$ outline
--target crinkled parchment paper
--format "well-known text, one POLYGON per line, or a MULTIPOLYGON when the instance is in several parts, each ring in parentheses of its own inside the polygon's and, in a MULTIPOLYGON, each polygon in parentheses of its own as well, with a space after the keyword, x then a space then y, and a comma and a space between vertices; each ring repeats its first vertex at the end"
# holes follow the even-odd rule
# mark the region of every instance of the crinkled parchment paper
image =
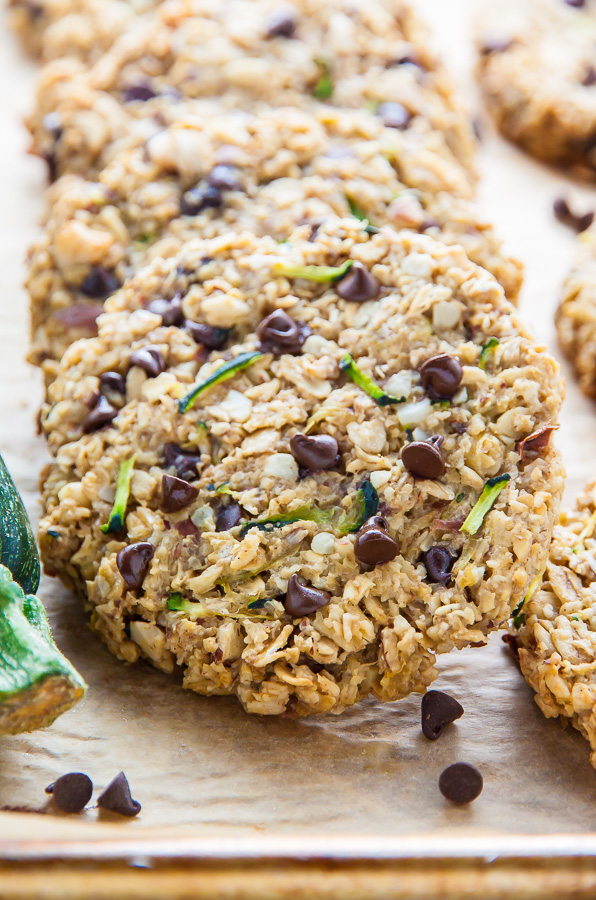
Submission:
MULTIPOLYGON (((454 833, 587 831, 596 828, 596 773, 589 764, 587 746, 575 732, 543 718, 499 636, 492 637, 488 647, 453 654, 443 659, 438 687, 456 695, 467 714, 434 745, 423 739, 419 727, 420 697, 384 706, 368 701, 338 717, 283 720, 248 717, 232 699, 205 699, 181 690, 177 681, 145 666, 126 667, 114 660, 89 631, 78 605, 58 584, 45 578, 42 595, 50 611, 57 640, 91 685, 87 699, 45 732, 0 740, 0 805, 43 807, 45 786, 65 771, 84 770, 102 787, 123 768, 144 808, 138 819, 126 823, 127 833, 140 835, 148 825, 192 826, 194 836, 213 836, 228 830, 289 834, 293 832, 395 834, 450 831, 454 833), (469 809, 451 809, 440 796, 436 782, 443 767, 460 759, 479 766, 486 782, 482 797, 469 809)), ((27 318, 21 260, 40 213, 44 176, 41 163, 25 155, 27 139, 19 120, 32 98, 34 67, 25 60, 4 22, 0 36, 0 120, 2 127, 0 187, 0 447, 34 517, 37 513, 36 484, 45 451, 33 425, 40 394, 39 377, 24 364, 27 318)), ((556 351, 552 319, 558 287, 573 252, 574 236, 553 220, 551 206, 556 195, 570 192, 588 207, 596 204, 596 191, 569 184, 496 138, 485 121, 481 164, 483 172, 482 198, 486 214, 526 264, 527 280, 520 308, 539 336, 556 351)), ((569 497, 596 471, 596 410, 568 379, 568 396, 557 440, 564 451, 569 472, 569 497)), ((471 55, 468 30, 474 0, 423 0, 418 4, 433 22, 438 45, 469 92, 471 55)), ((49 817, 28 816, 29 835, 47 832, 49 817)), ((10 815, 0 814, 0 839, 14 834, 10 815)), ((96 821, 96 810, 88 811, 82 823, 96 821)))

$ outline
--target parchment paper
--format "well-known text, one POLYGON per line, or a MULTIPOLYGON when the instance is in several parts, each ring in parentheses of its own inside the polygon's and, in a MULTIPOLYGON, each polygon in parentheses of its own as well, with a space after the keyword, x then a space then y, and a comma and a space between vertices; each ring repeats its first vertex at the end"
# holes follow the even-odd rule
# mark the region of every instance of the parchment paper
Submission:
MULTIPOLYGON (((434 745, 425 740, 419 730, 419 697, 384 706, 368 701, 340 716, 293 721, 248 717, 232 699, 205 699, 181 690, 177 681, 140 664, 129 669, 113 659, 87 628, 79 606, 58 584, 45 578, 42 589, 58 643, 80 669, 91 687, 87 699, 45 732, 0 740, 0 805, 44 807, 44 787, 64 771, 85 770, 100 788, 123 768, 144 808, 139 818, 125 825, 131 835, 155 825, 192 826, 192 834, 212 837, 232 829, 236 834, 347 833, 383 834, 589 831, 596 827, 596 773, 589 764, 587 745, 574 731, 544 719, 498 635, 491 639, 489 647, 452 654, 441 661, 441 676, 436 685, 459 698, 467 714, 434 745), (486 782, 483 794, 470 809, 451 809, 436 788, 438 775, 447 764, 464 760, 479 766, 486 782)), ((26 60, 4 21, 0 31, 0 447, 34 518, 37 513, 36 481, 46 451, 33 426, 40 395, 39 377, 23 362, 27 338, 26 298, 22 287, 22 259, 40 213, 45 174, 41 163, 25 155, 27 140, 19 119, 31 101, 35 68, 26 60)), ((552 219, 552 200, 560 194, 570 195, 587 208, 596 207, 596 190, 577 186, 528 159, 496 137, 484 117, 481 197, 486 214, 527 267, 521 307, 537 333, 557 353, 552 322, 558 287, 573 254, 574 236, 552 219)), ((596 471, 596 408, 580 395, 566 366, 568 396, 558 437, 569 469, 568 498, 596 471)), ((433 24, 436 41, 477 110, 471 75, 470 17, 479 4, 473 0, 418 0, 417 5, 433 24)), ((14 837, 15 829, 40 835, 52 821, 48 816, 19 819, 0 813, 0 839, 14 837)), ((68 832, 89 836, 97 811, 89 810, 68 832)))

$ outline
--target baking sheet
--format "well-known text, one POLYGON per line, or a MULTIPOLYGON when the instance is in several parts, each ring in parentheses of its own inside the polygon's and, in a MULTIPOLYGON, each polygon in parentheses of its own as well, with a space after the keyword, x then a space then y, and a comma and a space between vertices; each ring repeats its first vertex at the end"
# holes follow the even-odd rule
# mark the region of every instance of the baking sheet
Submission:
MULTIPOLYGON (((118 827, 139 838, 157 826, 191 827, 188 834, 211 841, 231 833, 239 837, 322 834, 388 836, 430 833, 451 836, 526 833, 586 832, 596 829, 596 773, 589 764, 587 745, 574 731, 544 719, 498 635, 486 648, 454 653, 440 661, 441 675, 435 686, 456 695, 467 714, 434 745, 422 738, 419 722, 420 697, 382 706, 370 700, 336 718, 313 718, 296 721, 248 717, 233 699, 206 699, 181 690, 176 680, 140 664, 129 669, 112 658, 87 628, 77 603, 54 582, 45 578, 42 589, 59 645, 79 668, 91 687, 87 699, 46 731, 27 736, 0 739, 0 805, 43 809, 45 786, 65 771, 86 770, 99 788, 124 768, 143 810, 139 817, 118 827), (451 808, 443 801, 436 784, 442 768, 455 761, 468 761, 480 767, 486 783, 482 797, 468 809, 451 808)), ((0 185, 0 447, 34 518, 37 513, 36 485, 45 450, 33 427, 40 394, 39 377, 24 363, 27 317, 21 261, 40 212, 45 173, 39 161, 25 155, 27 140, 19 119, 31 101, 35 69, 24 57, 4 21, 0 30, 0 121, 2 128, 0 185)), ((481 197, 484 211, 526 266, 526 283, 520 306, 537 333, 556 352, 553 319, 558 287, 573 254, 574 236, 552 219, 552 200, 560 194, 570 195, 587 208, 596 207, 596 190, 574 185, 530 160, 492 134, 484 120, 481 197)), ((470 16, 481 4, 476 0, 417 0, 416 5, 433 25, 436 42, 474 104, 471 82, 470 16)), ((596 409, 580 395, 570 376, 562 424, 557 436, 569 470, 568 497, 596 472, 596 409)), ((0 840, 47 834, 55 819, 0 813, 0 840)), ((61 820, 58 834, 96 837, 97 810, 89 810, 78 823, 61 820)))

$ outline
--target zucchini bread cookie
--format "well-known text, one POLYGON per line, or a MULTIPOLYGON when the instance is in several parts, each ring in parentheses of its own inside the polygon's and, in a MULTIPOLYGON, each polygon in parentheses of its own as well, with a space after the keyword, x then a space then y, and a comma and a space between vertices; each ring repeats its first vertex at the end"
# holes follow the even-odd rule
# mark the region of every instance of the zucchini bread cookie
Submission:
POLYGON ((190 239, 246 230, 284 240, 301 223, 316 230, 328 215, 358 215, 369 229, 385 224, 438 234, 445 243, 461 243, 471 259, 492 271, 510 296, 516 296, 521 278, 518 262, 503 255, 491 227, 479 216, 468 180, 460 166, 444 160, 439 141, 420 140, 412 133, 389 128, 366 111, 334 109, 314 117, 301 110, 286 108, 256 114, 235 112, 199 119, 190 115, 116 155, 94 181, 75 175, 62 176, 48 191, 46 227, 30 250, 27 281, 32 310, 33 347, 30 358, 44 365, 48 379, 70 341, 93 333, 103 299, 150 258, 171 256, 190 239))
MULTIPOLYGON (((433 680, 435 654, 483 642, 486 634, 506 621, 544 568, 563 480, 559 455, 546 438, 558 415, 562 391, 556 364, 526 332, 493 276, 469 262, 460 247, 447 247, 429 237, 383 229, 371 236, 348 221, 327 221, 311 242, 295 240, 263 291, 244 286, 233 264, 214 306, 242 302, 245 310, 232 335, 218 333, 205 322, 213 285, 189 282, 186 296, 173 296, 166 280, 162 300, 181 303, 190 321, 170 326, 150 308, 101 316, 98 337, 77 342, 67 350, 41 419, 57 460, 45 471, 40 544, 46 570, 76 588, 86 600, 93 625, 113 653, 130 662, 141 656, 167 672, 182 667, 186 686, 203 694, 236 694, 248 711, 262 714, 338 712, 369 693, 388 701, 425 688, 433 680)), ((254 271, 264 267, 256 254, 254 271)))
POLYGON ((508 0, 493 6, 492 12, 483 18, 478 41, 479 49, 478 76, 490 111, 503 134, 539 159, 573 168, 577 174, 593 178, 596 172, 596 0, 508 0))
POLYGON ((592 752, 591 763, 596 764, 596 484, 592 482, 577 499, 575 509, 563 512, 555 528, 546 572, 539 588, 524 605, 514 621, 517 626, 514 636, 519 652, 519 659, 523 675, 536 693, 536 702, 546 717, 565 717, 589 741, 592 752))
POLYGON ((596 230, 592 228, 579 236, 576 255, 573 265, 563 284, 561 300, 556 315, 556 325, 559 339, 562 349, 574 367, 580 387, 584 393, 591 397, 596 398, 596 230))
POLYGON ((77 171, 87 175, 92 167, 101 166, 113 143, 134 133, 146 136, 157 120, 165 125, 191 101, 201 99, 221 109, 313 104, 357 108, 369 107, 385 124, 424 136, 438 131, 446 157, 459 160, 472 173, 474 142, 466 115, 454 103, 450 79, 427 48, 429 36, 402 0, 297 0, 288 7, 277 0, 167 0, 152 14, 139 20, 90 68, 73 58, 48 64, 41 73, 36 110, 30 120, 34 151, 48 159, 51 175, 77 171))

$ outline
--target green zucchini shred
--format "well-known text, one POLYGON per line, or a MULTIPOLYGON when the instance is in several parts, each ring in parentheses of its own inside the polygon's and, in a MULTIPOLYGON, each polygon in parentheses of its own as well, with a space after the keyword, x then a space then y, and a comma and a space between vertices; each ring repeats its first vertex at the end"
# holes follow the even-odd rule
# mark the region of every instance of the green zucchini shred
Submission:
POLYGON ((334 91, 334 87, 329 64, 324 60, 316 59, 315 62, 319 69, 320 75, 318 80, 311 92, 312 96, 319 100, 326 100, 330 99, 334 91))
MULTIPOLYGON (((251 607, 250 603, 245 611, 231 612, 225 612, 217 610, 210 610, 205 607, 199 602, 194 602, 183 598, 181 593, 175 591, 168 599, 167 607, 169 611, 182 612, 187 614, 196 618, 206 618, 215 617, 239 619, 250 617, 250 618, 269 619, 273 617, 250 612, 251 607)), ((264 605, 270 598, 263 601, 256 600, 250 602, 264 605)))
POLYGON ((487 514, 491 509, 502 490, 510 480, 510 474, 504 474, 487 480, 480 496, 478 500, 469 513, 459 531, 471 536, 475 535, 482 525, 487 514))
POLYGON ((136 454, 129 459, 121 461, 117 481, 116 492, 113 507, 108 522, 100 527, 101 532, 106 534, 119 532, 124 526, 124 520, 128 503, 130 491, 130 487, 136 456, 136 454))
POLYGON ((490 355, 499 344, 499 340, 493 336, 482 348, 479 359, 478 366, 484 371, 487 362, 490 355))
POLYGON ((178 404, 179 413, 185 413, 192 408, 198 396, 208 389, 231 378, 239 372, 247 368, 263 356, 262 351, 248 351, 240 354, 233 359, 225 363, 216 369, 214 373, 203 381, 194 386, 191 391, 180 400, 178 404))
POLYGON ((274 263, 272 270, 273 275, 282 276, 291 279, 302 279, 312 281, 318 283, 332 283, 342 278, 349 270, 353 264, 353 260, 347 260, 341 265, 336 267, 311 265, 303 266, 293 266, 282 262, 274 263))
POLYGON ((341 360, 339 366, 341 371, 345 374, 359 387, 363 390, 381 407, 405 402, 405 397, 398 398, 388 394, 369 376, 364 373, 358 366, 350 354, 346 354, 341 360))

